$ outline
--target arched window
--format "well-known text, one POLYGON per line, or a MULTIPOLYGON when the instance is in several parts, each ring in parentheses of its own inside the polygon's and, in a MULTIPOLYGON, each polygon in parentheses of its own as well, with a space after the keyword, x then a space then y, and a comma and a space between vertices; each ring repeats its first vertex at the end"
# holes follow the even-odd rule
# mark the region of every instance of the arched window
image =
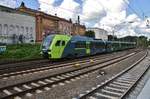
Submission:
POLYGON ((0 23, 0 37, 2 34, 2 25, 0 23))
POLYGON ((27 26, 26 29, 26 33, 27 35, 29 33, 28 29, 29 30, 27 26))
POLYGON ((28 40, 29 36, 29 30, 27 26, 26 28, 26 37, 28 40))
POLYGON ((19 35, 20 33, 20 29, 18 25, 16 25, 16 35, 19 35))
POLYGON ((33 39, 33 29, 34 28, 30 27, 30 37, 28 38, 33 39))
POLYGON ((31 26, 30 30, 30 34, 33 34, 33 28, 31 26))
POLYGON ((20 34, 24 34, 24 27, 22 25, 21 28, 20 34))
POLYGON ((8 26, 9 25, 5 24, 4 25, 3 35, 8 35, 8 26))
POLYGON ((10 25, 9 30, 9 35, 13 35, 15 32, 15 27, 12 25, 10 25))

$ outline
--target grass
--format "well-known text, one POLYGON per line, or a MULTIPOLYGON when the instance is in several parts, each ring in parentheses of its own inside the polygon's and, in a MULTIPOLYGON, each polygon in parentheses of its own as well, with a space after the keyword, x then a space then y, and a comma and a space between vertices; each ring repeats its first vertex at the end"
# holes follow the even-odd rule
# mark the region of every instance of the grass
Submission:
POLYGON ((1 61, 6 60, 28 60, 33 59, 42 58, 40 54, 40 44, 16 44, 14 45, 7 45, 7 47, 6 51, 2 54, 0 56, 0 61, 3 60, 1 61))

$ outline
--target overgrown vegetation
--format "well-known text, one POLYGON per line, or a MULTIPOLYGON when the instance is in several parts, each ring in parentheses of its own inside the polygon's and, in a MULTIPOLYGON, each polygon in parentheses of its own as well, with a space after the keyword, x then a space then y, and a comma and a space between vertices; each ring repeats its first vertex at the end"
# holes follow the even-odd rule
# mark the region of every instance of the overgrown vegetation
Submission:
POLYGON ((114 41, 112 40, 117 41, 130 42, 136 42, 137 46, 140 47, 148 47, 149 44, 150 46, 150 40, 148 40, 148 38, 144 36, 138 36, 140 37, 134 36, 127 36, 122 38, 118 38, 115 36, 113 37, 112 35, 108 35, 108 40, 110 41, 114 41))
POLYGON ((4 53, 0 55, 0 61, 3 60, 25 60, 32 59, 41 58, 40 51, 40 44, 17 44, 13 45, 7 45, 7 49, 4 53))

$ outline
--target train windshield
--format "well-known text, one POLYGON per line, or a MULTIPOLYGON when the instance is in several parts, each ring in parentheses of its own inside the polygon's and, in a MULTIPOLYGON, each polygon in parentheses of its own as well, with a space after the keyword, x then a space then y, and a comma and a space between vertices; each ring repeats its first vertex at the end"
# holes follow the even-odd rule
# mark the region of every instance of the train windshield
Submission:
POLYGON ((42 49, 43 49, 47 50, 49 47, 52 41, 53 37, 54 36, 50 35, 46 37, 43 42, 42 49))

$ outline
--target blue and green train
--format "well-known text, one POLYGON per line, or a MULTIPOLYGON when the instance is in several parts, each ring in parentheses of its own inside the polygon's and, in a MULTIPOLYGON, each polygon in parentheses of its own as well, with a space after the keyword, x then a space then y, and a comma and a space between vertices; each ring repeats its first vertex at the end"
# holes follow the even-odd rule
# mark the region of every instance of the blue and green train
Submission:
POLYGON ((43 56, 50 59, 55 59, 70 58, 81 57, 86 56, 93 55, 106 52, 109 52, 121 50, 132 48, 133 48, 137 45, 133 42, 126 42, 110 41, 96 40, 92 38, 81 36, 74 36, 64 35, 60 35, 56 34, 58 35, 49 35, 44 39, 41 47, 42 53, 43 56))

